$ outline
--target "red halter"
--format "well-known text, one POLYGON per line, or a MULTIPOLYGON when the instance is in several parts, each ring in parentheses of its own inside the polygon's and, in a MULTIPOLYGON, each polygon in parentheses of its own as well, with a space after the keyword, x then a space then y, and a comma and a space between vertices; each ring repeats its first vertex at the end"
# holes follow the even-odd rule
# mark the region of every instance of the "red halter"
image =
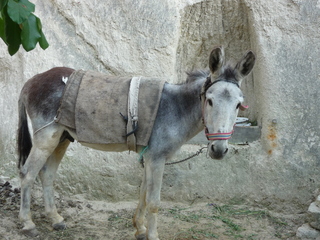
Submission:
POLYGON ((231 138, 234 131, 234 130, 233 128, 231 132, 223 133, 210 133, 209 134, 208 129, 209 128, 205 127, 205 134, 207 138, 209 141, 220 140, 227 140, 231 138))

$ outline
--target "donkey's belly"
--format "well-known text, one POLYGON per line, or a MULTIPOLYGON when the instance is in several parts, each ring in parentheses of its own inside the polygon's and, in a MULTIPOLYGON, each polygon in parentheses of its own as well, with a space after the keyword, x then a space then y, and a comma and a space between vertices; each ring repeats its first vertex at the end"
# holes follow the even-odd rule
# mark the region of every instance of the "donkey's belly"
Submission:
MULTIPOLYGON (((90 143, 84 142, 79 141, 78 137, 74 129, 66 128, 65 130, 69 133, 71 137, 77 141, 82 145, 93 149, 102 151, 119 152, 128 151, 128 147, 126 143, 124 144, 121 143, 109 144, 90 143)), ((137 152, 138 152, 144 147, 139 146, 137 146, 137 152)))
POLYGON ((80 142, 81 145, 94 149, 102 151, 119 152, 126 151, 128 150, 128 146, 125 144, 96 144, 86 143, 80 142))

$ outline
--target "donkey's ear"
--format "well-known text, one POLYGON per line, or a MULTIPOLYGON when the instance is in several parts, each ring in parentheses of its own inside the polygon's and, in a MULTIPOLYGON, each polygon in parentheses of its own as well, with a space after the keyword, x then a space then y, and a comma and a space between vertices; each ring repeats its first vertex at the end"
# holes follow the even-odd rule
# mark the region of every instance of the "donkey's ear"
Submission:
POLYGON ((255 56, 253 52, 252 51, 248 51, 243 57, 237 64, 235 68, 241 76, 242 77, 244 77, 248 75, 251 71, 252 70, 255 63, 255 56))
POLYGON ((223 47, 220 47, 213 49, 210 55, 209 60, 209 67, 211 71, 211 73, 214 73, 223 65, 224 61, 224 51, 223 47))

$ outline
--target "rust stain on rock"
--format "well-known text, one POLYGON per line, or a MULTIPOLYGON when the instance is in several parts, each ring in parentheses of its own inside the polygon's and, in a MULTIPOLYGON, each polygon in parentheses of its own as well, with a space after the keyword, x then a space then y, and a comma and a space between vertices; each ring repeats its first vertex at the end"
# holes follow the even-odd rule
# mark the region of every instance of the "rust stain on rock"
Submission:
POLYGON ((276 144, 277 136, 277 131, 274 125, 275 124, 272 124, 268 126, 268 132, 267 139, 268 139, 270 143, 270 148, 272 148, 268 150, 268 154, 271 155, 273 151, 273 149, 277 147, 277 142, 276 144))

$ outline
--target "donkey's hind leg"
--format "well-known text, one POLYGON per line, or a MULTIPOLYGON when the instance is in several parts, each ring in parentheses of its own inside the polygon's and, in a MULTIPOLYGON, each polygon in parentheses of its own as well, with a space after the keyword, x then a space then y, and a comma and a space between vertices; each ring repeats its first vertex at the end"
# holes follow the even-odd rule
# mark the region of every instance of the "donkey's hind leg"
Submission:
POLYGON ((29 236, 34 237, 38 235, 35 225, 32 220, 31 215, 30 209, 31 195, 31 190, 35 180, 38 174, 42 168, 45 164, 48 158, 54 151, 59 143, 61 135, 63 131, 52 127, 47 127, 41 131, 36 134, 33 139, 33 145, 29 155, 24 165, 20 168, 21 188, 21 201, 19 217, 23 225, 22 233, 23 233, 29 236))
POLYGON ((40 171, 39 175, 42 183, 45 211, 46 215, 51 219, 53 228, 56 230, 62 230, 66 228, 66 224, 64 223, 64 219, 58 213, 55 205, 53 184, 56 177, 56 172, 63 156, 64 156, 66 150, 70 143, 70 141, 66 139, 58 145, 45 164, 40 171))

